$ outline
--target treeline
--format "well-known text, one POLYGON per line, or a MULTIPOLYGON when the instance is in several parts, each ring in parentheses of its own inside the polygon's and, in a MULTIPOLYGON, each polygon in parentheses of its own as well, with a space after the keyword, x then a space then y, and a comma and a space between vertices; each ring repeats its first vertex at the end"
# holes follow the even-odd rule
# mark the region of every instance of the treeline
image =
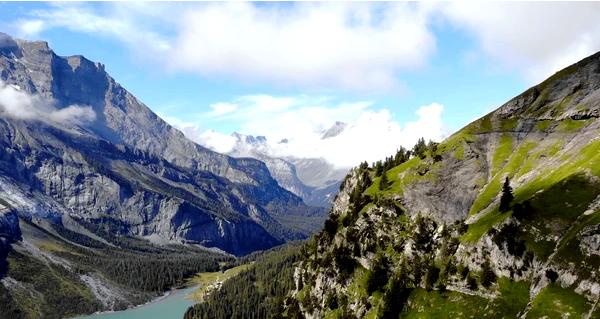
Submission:
MULTIPOLYGON (((409 160, 413 156, 423 159, 429 155, 435 159, 433 160, 441 160, 441 155, 437 154, 437 151, 439 143, 430 141, 426 143, 424 138, 420 138, 414 146, 409 150, 401 146, 394 155, 387 157, 383 160, 376 161, 371 167, 375 172, 375 176, 377 177, 381 176, 384 172, 409 160)), ((366 166, 367 169, 369 165, 365 162, 360 166, 366 166)))
POLYGON ((301 243, 293 243, 259 255, 251 268, 241 273, 237 276, 225 282, 220 290, 212 293, 204 302, 189 308, 184 317, 186 319, 200 319, 243 318, 251 319, 258 318, 276 318, 283 312, 283 302, 285 297, 294 287, 293 275, 295 263, 300 260, 301 243))
MULTIPOLYGON (((61 266, 43 262, 26 254, 22 254, 15 251, 9 253, 9 266, 7 276, 29 285, 41 294, 24 300, 11 295, 10 291, 0 284, 0 318, 62 318, 84 313, 90 313, 101 310, 101 306, 80 278, 79 274, 96 273, 109 280, 115 285, 131 292, 132 302, 142 302, 171 288, 183 285, 186 279, 200 272, 210 272, 220 270, 220 265, 233 262, 233 257, 190 246, 186 247, 176 246, 155 246, 146 241, 123 236, 112 238, 111 242, 118 242, 125 247, 114 247, 59 226, 52 227, 63 238, 78 245, 70 244, 34 224, 28 224, 58 242, 61 248, 52 253, 69 261, 72 269, 68 270, 61 266), (135 251, 126 247, 136 247, 135 251)), ((126 307, 128 303, 121 303, 116 308, 126 307)))
MULTIPOLYGON (((184 283, 185 279, 199 272, 216 271, 220 269, 219 264, 223 262, 233 262, 233 258, 224 255, 190 247, 184 249, 180 247, 157 247, 148 242, 124 236, 115 236, 108 232, 98 231, 105 239, 118 247, 108 245, 67 229, 58 225, 52 227, 63 237, 78 244, 95 248, 94 252, 74 246, 75 253, 68 252, 56 253, 74 262, 81 268, 82 272, 99 271, 108 278, 131 289, 148 292, 161 292, 184 283)), ((117 224, 108 223, 105 225, 111 225, 113 234, 118 234, 121 226, 117 224)))
POLYGON ((186 279, 199 272, 211 272, 220 270, 219 262, 228 261, 227 257, 217 257, 211 254, 187 253, 134 253, 115 251, 107 251, 102 254, 94 255, 72 255, 68 258, 76 261, 84 271, 98 271, 115 282, 134 290, 150 292, 161 292, 183 284, 186 279))

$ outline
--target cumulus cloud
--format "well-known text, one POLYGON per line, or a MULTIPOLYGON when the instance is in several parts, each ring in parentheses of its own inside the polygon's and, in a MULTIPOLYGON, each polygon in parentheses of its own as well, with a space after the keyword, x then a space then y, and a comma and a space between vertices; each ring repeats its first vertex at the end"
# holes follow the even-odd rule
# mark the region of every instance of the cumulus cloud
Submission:
POLYGON ((476 50, 493 59, 490 65, 496 65, 497 60, 534 82, 540 80, 561 68, 600 49, 600 24, 596 23, 600 12, 600 4, 591 2, 508 2, 394 3, 277 3, 261 4, 236 2, 232 3, 152 3, 119 3, 96 5, 77 3, 52 4, 49 9, 31 11, 30 16, 16 21, 18 34, 30 38, 46 30, 60 28, 114 38, 128 45, 138 58, 143 57, 159 63, 168 70, 187 73, 192 72, 205 76, 226 76, 253 82, 257 80, 271 83, 334 89, 384 90, 398 87, 402 73, 425 65, 436 52, 436 34, 432 26, 441 21, 449 21, 452 28, 457 27, 478 40, 476 50))
POLYGON ((251 81, 260 81, 288 85, 369 90, 384 90, 398 87, 399 83, 397 73, 416 68, 426 63, 435 50, 435 38, 427 26, 431 6, 419 4, 392 3, 294 3, 261 5, 253 3, 233 3, 171 4, 155 4, 149 5, 125 3, 105 5, 72 4, 68 3, 54 4, 50 9, 33 11, 30 18, 18 20, 19 35, 30 38, 50 28, 64 28, 68 30, 112 37, 125 43, 136 52, 136 58, 142 55, 158 60, 169 70, 230 77, 251 81))
MULTIPOLYGON (((421 106, 416 112, 416 119, 402 124, 395 120, 390 110, 386 108, 375 109, 372 101, 339 102, 327 97, 311 98, 306 96, 282 97, 264 95, 242 96, 228 103, 235 104, 237 112, 213 119, 235 123, 243 134, 267 136, 268 145, 267 150, 271 156, 280 157, 323 158, 337 167, 351 167, 363 161, 372 162, 393 154, 401 145, 409 148, 421 137, 434 140, 440 140, 447 134, 442 119, 443 106, 437 103, 421 106), (345 129, 335 137, 323 138, 324 132, 333 125, 337 120, 347 123, 345 129), (288 143, 278 143, 285 138, 288 143)), ((170 118, 165 119, 170 123, 179 128, 191 139, 218 152, 226 153, 232 151, 237 140, 227 133, 210 130, 202 130, 199 125, 170 118)))
POLYGON ((262 79, 278 82, 316 86, 324 84, 353 89, 388 89, 397 86, 396 72, 414 68, 425 63, 428 57, 435 50, 435 40, 432 33, 427 29, 428 11, 425 6, 402 3, 384 5, 380 4, 304 3, 287 6, 258 6, 253 3, 228 3, 210 4, 185 12, 179 22, 179 31, 172 45, 170 64, 173 69, 194 70, 203 74, 225 74, 241 78, 262 79))
POLYGON ((452 23, 465 29, 476 36, 484 53, 504 63, 504 65, 522 71, 529 81, 536 82, 542 80, 557 71, 579 60, 600 50, 600 25, 597 20, 600 15, 600 4, 592 2, 482 2, 451 2, 442 7, 442 12, 452 23))
POLYGON ((71 105, 63 108, 58 109, 53 106, 52 102, 36 95, 31 95, 21 90, 17 86, 8 85, 0 81, 0 116, 23 120, 36 120, 61 124, 80 125, 94 120, 96 115, 92 108, 88 106, 71 105))

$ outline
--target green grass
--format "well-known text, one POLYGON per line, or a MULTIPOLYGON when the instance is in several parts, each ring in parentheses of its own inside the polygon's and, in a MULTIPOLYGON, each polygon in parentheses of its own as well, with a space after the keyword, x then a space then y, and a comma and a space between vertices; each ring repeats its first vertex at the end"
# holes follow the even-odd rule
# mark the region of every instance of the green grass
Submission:
POLYGON ((538 165, 539 161, 542 157, 550 157, 554 156, 563 148, 564 144, 564 140, 559 140, 549 147, 544 148, 538 147, 534 153, 527 157, 526 161, 515 175, 515 176, 519 177, 529 172, 538 165))
POLYGON ((421 288, 413 290, 409 298, 408 306, 400 317, 413 319, 414 318, 517 318, 519 313, 525 309, 529 299, 529 282, 523 281, 513 281, 504 277, 497 279, 499 296, 494 299, 488 299, 481 297, 468 295, 453 291, 440 292, 436 290, 432 291, 427 291, 421 288))
POLYGON ((556 246, 556 242, 552 240, 537 239, 533 236, 531 231, 526 231, 524 236, 521 237, 525 242, 528 251, 532 251, 539 260, 545 261, 553 253, 556 246))
POLYGON ((543 90, 551 85, 558 80, 559 80, 574 73, 578 70, 580 66, 578 64, 574 64, 557 72, 541 83, 537 86, 540 90, 543 90))
POLYGON ((556 128, 556 131, 562 132, 566 132, 570 133, 579 131, 580 130, 585 126, 590 123, 590 121, 584 120, 563 119, 565 120, 560 121, 560 122, 556 128))
POLYGON ((498 171, 511 154, 513 147, 513 137, 509 134, 503 134, 501 137, 493 155, 492 161, 492 165, 491 176, 494 176, 498 171))
POLYGON ((527 318, 559 318, 582 318, 589 310, 591 306, 585 297, 576 293, 570 289, 561 288, 561 287, 555 284, 550 284, 550 285, 541 290, 533 301, 532 308, 527 314, 527 318))
MULTIPOLYGON (((533 142, 523 142, 511 156, 506 164, 492 179, 483 189, 475 200, 468 214, 472 215, 476 214, 490 205, 490 204, 500 192, 504 181, 504 176, 511 178, 524 162, 530 150, 537 145, 533 142)), ((501 222, 510 216, 510 212, 499 214, 496 207, 486 214, 470 225, 466 233, 462 237, 463 242, 472 242, 476 241, 495 225, 501 222)))
POLYGON ((600 176, 600 140, 595 140, 579 150, 565 155, 563 159, 563 165, 556 169, 548 169, 541 171, 535 179, 516 190, 515 191, 515 200, 522 201, 531 197, 540 190, 543 190, 556 184, 572 175, 588 171, 597 176, 600 176))
POLYGON ((469 214, 472 215, 476 214, 488 206, 499 193, 503 184, 505 175, 511 178, 524 162, 530 150, 534 148, 536 144, 532 142, 523 142, 517 149, 516 151, 511 154, 505 166, 490 180, 477 197, 471 207, 469 214))
POLYGON ((457 159, 462 160, 464 155, 464 144, 472 143, 476 141, 476 136, 473 135, 474 128, 472 127, 478 122, 474 122, 452 135, 442 142, 440 144, 438 147, 438 153, 443 155, 447 153, 454 152, 454 155, 457 159))
POLYGON ((490 212, 483 216, 473 223, 469 225, 466 233, 461 237, 461 241, 464 242, 473 243, 477 241, 485 234, 495 225, 500 223, 510 216, 512 213, 511 211, 503 213, 499 213, 497 209, 491 212, 490 212))
POLYGON ((586 210, 588 206, 600 193, 600 182, 591 181, 587 176, 581 173, 576 173, 553 185, 542 192, 537 194, 530 199, 531 204, 535 212, 534 218, 540 222, 538 226, 545 228, 550 234, 557 235, 562 235, 565 230, 586 210), (555 224, 552 230, 547 227, 550 221, 560 222, 563 226, 562 229, 555 224))
POLYGON ((502 119, 499 124, 500 124, 500 130, 505 132, 514 130, 516 127, 518 123, 518 119, 517 117, 513 117, 513 118, 502 119))
POLYGON ((560 102, 554 105, 553 104, 554 111, 555 109, 555 114, 562 114, 567 107, 568 106, 571 104, 573 97, 573 95, 569 95, 565 97, 564 97, 560 102))
POLYGON ((479 120, 479 133, 484 133, 491 132, 493 129, 492 122, 491 120, 492 116, 490 113, 479 120))
POLYGON ((435 291, 429 291, 419 288, 412 291, 409 300, 409 307, 402 313, 400 317, 409 319, 426 318, 471 318, 494 317, 495 313, 489 306, 490 302, 486 299, 481 297, 468 295, 452 291, 443 292, 435 291))
POLYGON ((326 312, 323 318, 324 319, 339 319, 343 318, 343 314, 341 309, 336 309, 326 312))
POLYGON ((468 295, 453 291, 440 292, 436 290, 432 291, 427 291, 423 289, 414 289, 409 298, 408 308, 402 313, 400 317, 413 319, 422 318, 516 318, 518 314, 526 307, 529 297, 529 283, 524 281, 516 282, 510 280, 506 278, 498 278, 500 296, 495 299, 488 299, 477 296, 468 295))
POLYGON ((536 129, 540 131, 545 132, 553 122, 554 121, 548 120, 541 120, 536 123, 536 129))
POLYGON ((351 282, 349 286, 347 291, 348 295, 348 301, 350 301, 368 297, 367 294, 367 283, 369 272, 369 270, 361 266, 359 266, 354 272, 350 281, 351 282))
POLYGON ((463 160, 464 158, 464 145, 460 144, 462 145, 457 146, 453 154, 455 158, 459 160, 463 160))
POLYGON ((517 314, 525 309, 529 300, 529 291, 530 283, 526 281, 514 281, 505 277, 500 277, 497 281, 499 287, 500 297, 495 300, 498 307, 504 311, 506 315, 517 314))
POLYGON ((590 107, 586 103, 582 103, 577 105, 576 105, 575 109, 578 111, 589 111, 590 107))
POLYGON ((419 157, 414 157, 411 159, 387 171, 387 178, 391 185, 390 187, 383 191, 379 189, 379 183, 380 177, 375 178, 372 184, 365 190, 365 194, 372 196, 379 195, 397 194, 402 193, 403 186, 407 185, 422 177, 416 172, 415 168, 423 162, 419 157))
POLYGON ((190 300, 191 299, 198 302, 202 302, 206 296, 207 293, 210 286, 218 282, 224 282, 236 276, 240 273, 250 268, 253 264, 244 264, 227 270, 223 272, 206 272, 200 273, 196 275, 188 280, 188 285, 199 285, 199 288, 194 291, 190 296, 190 300))
POLYGON ((540 94, 537 98, 531 105, 528 109, 530 114, 534 116, 538 116, 546 112, 548 108, 544 107, 547 103, 548 102, 549 90, 543 89, 540 94))

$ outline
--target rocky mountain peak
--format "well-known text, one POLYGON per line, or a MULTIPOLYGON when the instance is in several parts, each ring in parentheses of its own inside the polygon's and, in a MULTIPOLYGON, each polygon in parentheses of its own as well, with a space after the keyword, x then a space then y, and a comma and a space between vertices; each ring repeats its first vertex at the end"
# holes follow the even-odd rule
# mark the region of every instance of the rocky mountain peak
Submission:
POLYGON ((344 131, 348 124, 340 121, 336 121, 332 126, 323 132, 321 139, 325 139, 330 138, 337 136, 342 132, 344 131))
POLYGON ((253 145, 266 144, 267 140, 265 136, 259 136, 247 135, 236 132, 232 133, 232 136, 235 137, 237 142, 240 143, 244 143, 253 145))

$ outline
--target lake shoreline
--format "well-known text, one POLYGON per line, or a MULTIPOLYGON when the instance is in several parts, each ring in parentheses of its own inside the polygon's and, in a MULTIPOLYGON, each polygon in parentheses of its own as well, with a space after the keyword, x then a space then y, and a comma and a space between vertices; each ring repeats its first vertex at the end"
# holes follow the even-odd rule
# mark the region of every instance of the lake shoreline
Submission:
MULTIPOLYGON (((116 310, 100 311, 90 314, 79 315, 71 318, 72 319, 81 319, 100 317, 138 310, 138 309, 154 305, 169 299, 171 297, 176 297, 177 293, 184 292, 189 289, 189 293, 191 293, 200 286, 198 285, 183 285, 176 288, 173 288, 161 295, 151 299, 149 301, 120 310, 116 310)), ((186 298, 187 294, 182 295, 182 300, 192 301, 186 298)))

